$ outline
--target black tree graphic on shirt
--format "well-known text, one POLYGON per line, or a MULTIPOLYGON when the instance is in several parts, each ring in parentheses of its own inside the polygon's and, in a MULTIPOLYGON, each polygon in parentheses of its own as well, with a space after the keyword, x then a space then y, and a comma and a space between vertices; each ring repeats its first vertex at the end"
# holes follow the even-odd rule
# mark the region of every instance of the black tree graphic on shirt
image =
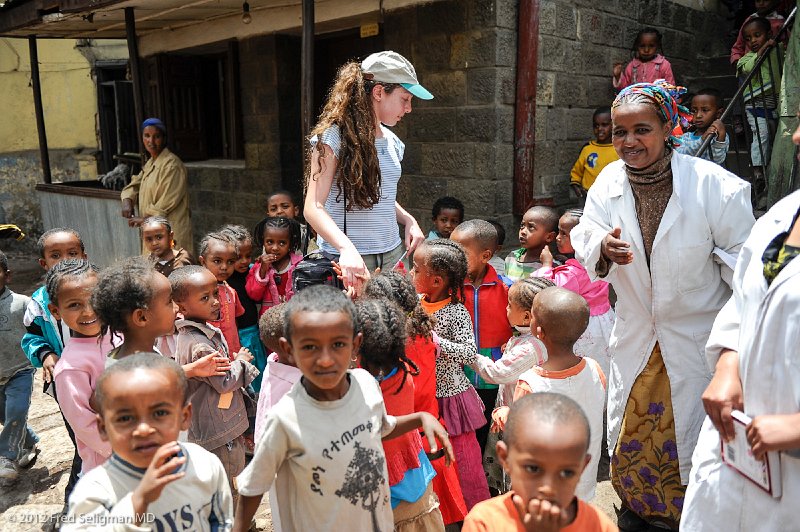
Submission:
POLYGON ((374 532, 379 532, 379 528, 376 513, 377 506, 383 496, 381 488, 385 481, 383 474, 384 456, 378 451, 362 447, 358 442, 354 442, 354 456, 348 465, 343 484, 341 488, 334 493, 338 496, 347 499, 351 504, 356 505, 360 502, 363 509, 371 513, 374 532))

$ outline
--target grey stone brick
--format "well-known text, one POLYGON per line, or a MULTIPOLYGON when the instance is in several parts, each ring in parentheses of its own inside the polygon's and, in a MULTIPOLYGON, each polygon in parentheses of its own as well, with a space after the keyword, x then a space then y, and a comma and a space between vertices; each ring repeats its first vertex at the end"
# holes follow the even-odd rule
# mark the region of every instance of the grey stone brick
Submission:
POLYGON ((496 22, 498 27, 508 28, 514 30, 516 30, 518 26, 518 0, 496 0, 496 5, 497 15, 496 22))
POLYGON ((403 138, 410 140, 425 142, 447 142, 455 140, 455 127, 457 112, 455 109, 419 109, 403 120, 408 122, 408 132, 403 138))
POLYGON ((495 64, 499 66, 516 66, 517 50, 517 35, 515 31, 507 29, 497 29, 496 60, 495 64))
POLYGON ((549 35, 556 36, 556 24, 557 0, 542 0, 539 9, 539 35, 549 35))
POLYGON ((497 68, 498 78, 499 102, 505 104, 514 105, 516 101, 516 69, 511 67, 505 68, 497 68))
POLYGON ((422 35, 412 46, 415 68, 419 71, 423 71, 427 70, 434 71, 448 69, 451 65, 451 59, 453 43, 455 36, 449 37, 443 34, 437 34, 428 36, 422 35))
POLYGON ((575 7, 564 3, 557 4, 556 17, 556 35, 563 38, 574 39, 577 37, 577 13, 575 7))
POLYGON ((441 33, 450 34, 465 31, 467 28, 467 7, 466 2, 460 1, 447 1, 443 2, 434 2, 417 7, 417 30, 420 35, 441 33))
POLYGON ((504 105, 499 107, 497 110, 497 124, 499 140, 502 142, 514 142, 515 112, 515 106, 504 105))
POLYGON ((577 35, 578 40, 584 43, 600 43, 604 41, 603 28, 603 14, 597 11, 589 9, 580 9, 578 12, 577 35))
POLYGON ((498 83, 497 82, 497 68, 488 68, 470 69, 467 74, 467 103, 471 105, 494 103, 497 98, 498 83))
MULTIPOLYGON (((434 101, 424 102, 423 105, 432 105, 438 107, 462 106, 468 102, 468 73, 461 70, 453 70, 439 71, 428 73, 418 70, 418 77, 425 87, 428 88, 435 97, 434 101)), ((415 100, 415 105, 423 102, 415 100)))
POLYGON ((430 143, 422 145, 421 156, 421 174, 427 176, 473 176, 473 157, 465 150, 463 142, 451 144, 438 144, 430 143))
POLYGON ((459 141, 494 141, 498 136, 497 109, 493 106, 488 107, 472 107, 459 109, 457 119, 456 135, 459 141))
POLYGON ((536 101, 537 105, 553 105, 555 90, 555 80, 556 74, 553 72, 542 71, 541 67, 537 75, 537 84, 536 101))

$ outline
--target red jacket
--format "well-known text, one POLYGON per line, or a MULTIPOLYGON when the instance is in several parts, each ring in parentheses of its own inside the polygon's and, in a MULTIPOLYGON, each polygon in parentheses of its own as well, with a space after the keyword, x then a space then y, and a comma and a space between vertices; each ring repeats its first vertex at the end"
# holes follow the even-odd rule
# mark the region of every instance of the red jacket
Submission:
MULTIPOLYGON (((502 347, 511 337, 513 333, 512 326, 508 323, 506 308, 508 304, 508 287, 498 275, 493 267, 487 264, 487 269, 482 284, 476 288, 466 280, 464 286, 465 299, 464 303, 468 310, 472 319, 476 345, 481 355, 497 360, 502 357, 502 347)), ((465 367, 465 372, 474 387, 484 389, 496 389, 497 385, 485 383, 471 368, 465 367)))

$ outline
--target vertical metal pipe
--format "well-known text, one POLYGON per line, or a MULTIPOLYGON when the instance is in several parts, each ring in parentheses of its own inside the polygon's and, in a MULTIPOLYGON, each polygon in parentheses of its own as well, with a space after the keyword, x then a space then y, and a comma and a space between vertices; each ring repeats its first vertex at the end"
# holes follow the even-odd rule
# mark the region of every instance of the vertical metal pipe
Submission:
POLYGON ((38 134, 41 164, 43 173, 44 182, 48 184, 52 182, 52 178, 50 164, 44 117, 39 68, 37 40, 35 36, 28 36, 32 86, 34 99, 35 114, 38 134))
MULTIPOLYGON (((141 79, 141 72, 136 34, 134 7, 125 7, 125 20, 126 36, 133 87, 133 91, 135 115, 138 130, 144 120, 144 110, 143 93, 141 79)), ((141 134, 137 134, 139 147, 139 152, 144 158, 144 148, 141 134)), ((163 121, 166 117, 160 117, 163 121)))
POLYGON ((518 11, 518 44, 516 74, 516 103, 514 147, 513 214, 521 216, 533 204, 535 129, 536 92, 538 65, 539 16, 540 0, 520 0, 518 11))
POLYGON ((315 23, 314 0, 302 0, 302 31, 301 54, 301 104, 302 132, 304 140, 309 133, 313 125, 312 121, 314 113, 314 38, 315 32, 314 27, 315 23))

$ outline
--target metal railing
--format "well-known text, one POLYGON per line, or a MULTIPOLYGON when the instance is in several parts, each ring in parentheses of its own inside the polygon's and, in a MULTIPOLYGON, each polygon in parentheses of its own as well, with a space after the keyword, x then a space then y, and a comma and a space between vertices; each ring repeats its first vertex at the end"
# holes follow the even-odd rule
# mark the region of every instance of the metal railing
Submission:
MULTIPOLYGON (((738 89, 724 110, 720 118, 730 139, 730 146, 723 166, 751 183, 753 208, 757 210, 765 210, 767 202, 767 177, 769 170, 772 147, 775 138, 779 116, 777 115, 780 92, 780 79, 774 79, 774 74, 781 76, 783 69, 783 49, 780 42, 793 23, 797 8, 795 7, 785 20, 774 41, 757 59, 751 71, 739 81, 738 89), (762 73, 762 66, 766 63, 767 68, 762 73), (762 89, 771 86, 770 90, 762 89)), ((693 155, 713 160, 712 142, 716 139, 716 135, 709 135, 693 155)))

